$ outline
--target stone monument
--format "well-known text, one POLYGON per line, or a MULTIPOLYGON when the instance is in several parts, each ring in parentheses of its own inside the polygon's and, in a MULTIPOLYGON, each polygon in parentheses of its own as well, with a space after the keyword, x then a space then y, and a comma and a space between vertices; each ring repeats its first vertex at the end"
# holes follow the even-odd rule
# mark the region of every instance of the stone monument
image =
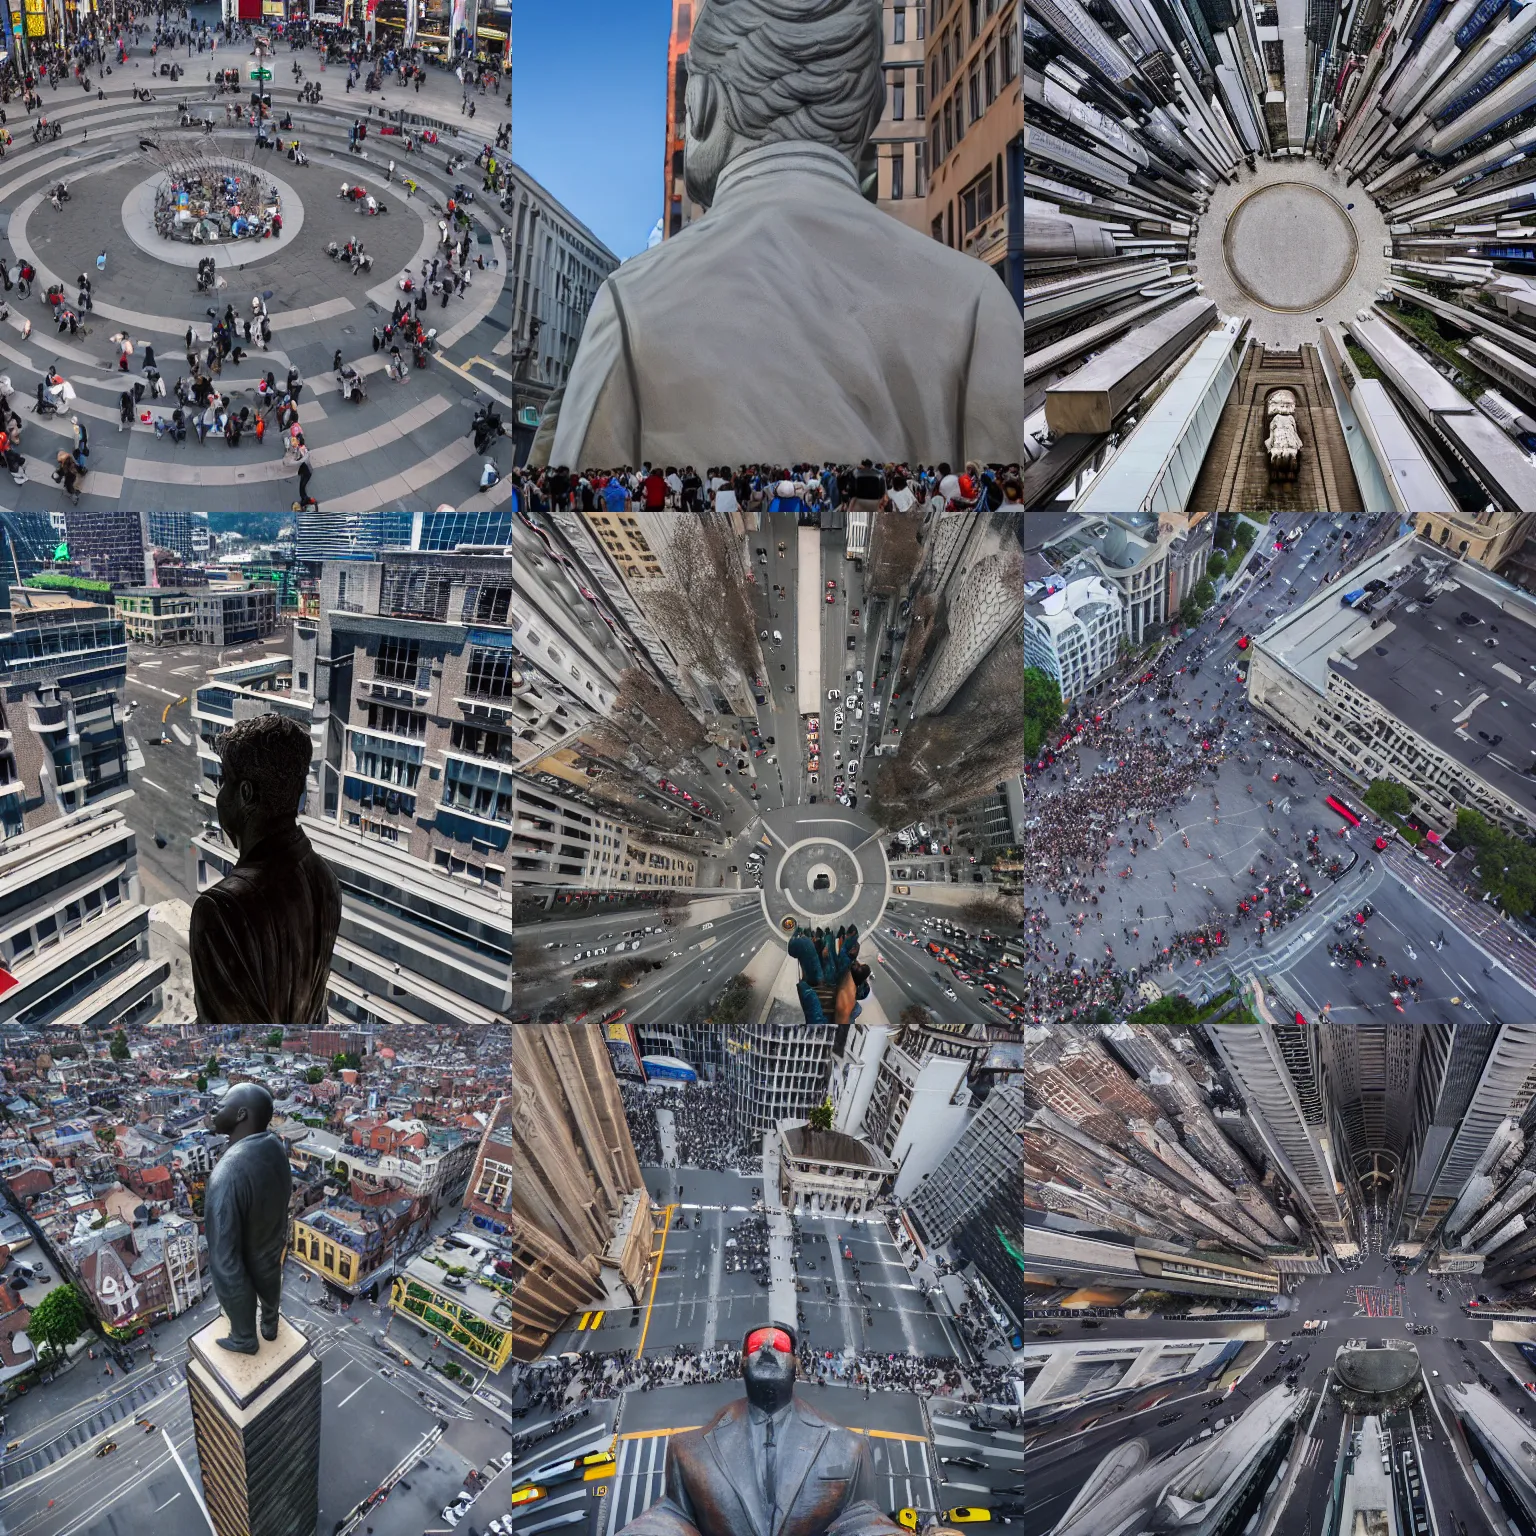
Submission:
POLYGON ((198 1019, 202 1023, 283 1026, 325 1024, 327 979, 340 919, 340 891, 333 872, 315 852, 296 821, 312 754, 308 733, 288 717, 270 714, 239 722, 216 741, 224 772, 216 803, 219 823, 239 852, 239 860, 224 879, 201 894, 192 908, 189 943, 198 1019))
POLYGON ((190 1338, 187 1374, 205 1502, 217 1536, 312 1536, 318 1512, 321 1372, 308 1340, 280 1317, 279 1307, 292 1178, 283 1142, 268 1129, 273 1107, 270 1095, 259 1084, 241 1083, 227 1091, 209 1124, 230 1139, 206 1186, 204 1203, 211 1283, 223 1312, 190 1338))
POLYGON ((1270 425, 1265 445, 1271 479, 1297 479, 1302 443, 1295 423, 1296 401, 1294 393, 1287 389, 1278 389, 1271 393, 1266 403, 1266 416, 1270 425))
POLYGON ((873 1464, 864 1439, 825 1418, 794 1393, 796 1333, 790 1326, 777 1323, 751 1330, 744 1340, 742 1362, 747 1396, 719 1411, 704 1428, 675 1434, 668 1443, 663 1498, 623 1528, 620 1536, 823 1536, 901 1536, 902 1529, 877 1508, 873 1464))
POLYGON ((733 463, 884 460, 1017 462, 1022 454, 1024 327, 1010 292, 986 264, 903 225, 863 198, 855 168, 881 116, 885 99, 881 0, 711 0, 698 11, 689 44, 683 171, 689 196, 709 210, 677 234, 623 264, 598 289, 563 396, 551 404, 532 447, 531 462, 581 468, 657 462, 733 463))

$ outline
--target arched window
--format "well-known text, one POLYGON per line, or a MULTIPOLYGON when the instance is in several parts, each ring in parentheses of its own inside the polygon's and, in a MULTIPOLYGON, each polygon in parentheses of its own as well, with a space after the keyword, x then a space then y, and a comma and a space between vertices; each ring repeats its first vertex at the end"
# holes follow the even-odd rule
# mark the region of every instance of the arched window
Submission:
POLYGON ((1445 525, 1441 530, 1439 540, 1442 547, 1448 544, 1451 531, 1449 525, 1445 525))

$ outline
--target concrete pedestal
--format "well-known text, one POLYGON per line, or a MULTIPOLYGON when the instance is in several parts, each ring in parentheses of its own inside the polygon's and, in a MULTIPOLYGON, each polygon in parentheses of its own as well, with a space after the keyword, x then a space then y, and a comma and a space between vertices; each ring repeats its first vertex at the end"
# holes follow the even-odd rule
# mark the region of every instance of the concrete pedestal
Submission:
POLYGON ((283 1319, 275 1342, 262 1341, 257 1355, 234 1354, 219 1347, 215 1340, 229 1334, 229 1320, 222 1315, 190 1338, 187 1375, 206 1507, 219 1536, 313 1536, 317 1516, 322 1372, 306 1338, 283 1319))

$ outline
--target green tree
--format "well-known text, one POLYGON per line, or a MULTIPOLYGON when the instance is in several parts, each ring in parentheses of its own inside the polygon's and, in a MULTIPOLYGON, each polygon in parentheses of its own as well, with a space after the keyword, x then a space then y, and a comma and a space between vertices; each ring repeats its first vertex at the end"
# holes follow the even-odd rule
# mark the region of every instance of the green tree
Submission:
POLYGON ((1212 579, 1217 578, 1225 574, 1228 562, 1226 553, 1222 550, 1215 549, 1208 560, 1207 573, 1212 579))
POLYGON ((830 1099, 825 1099, 821 1104, 810 1108, 807 1119, 811 1128, 820 1131, 831 1131, 834 1113, 834 1107, 830 1099))
POLYGON ((338 1071, 349 1068, 356 1070, 360 1068, 361 1059, 358 1053, 354 1052, 346 1053, 339 1052, 333 1056, 331 1064, 333 1070, 338 1071))
POLYGON ((1406 816, 1413 808, 1416 799, 1407 787, 1395 781, 1383 779, 1373 779, 1364 796, 1365 804, 1382 817, 1406 816))
POLYGON ((1458 811, 1456 830, 1459 840, 1475 854, 1478 878, 1504 911, 1515 917, 1527 916, 1536 905, 1536 849, 1507 833, 1475 811, 1464 808, 1458 811))
POLYGON ((34 1342, 42 1345, 49 1359, 59 1358, 85 1329, 88 1321, 86 1309, 78 1290, 71 1284, 66 1283, 53 1288, 32 1310, 26 1331, 34 1342))
POLYGON ((216 1055, 211 1055, 205 1067, 205 1074, 209 1077, 216 1077, 220 1075, 220 1069, 218 1060, 216 1055))
POLYGON ((205 1075, 199 1074, 196 1079, 196 1088, 199 1093, 206 1093, 208 1088, 208 1080, 205 1075))
POLYGON ((95 1129, 96 1138, 109 1147, 115 1143, 116 1131, 114 1127, 108 1126, 100 1126, 95 1129))
POLYGON ((269 1031, 265 1038, 265 1043, 268 1047, 275 1048, 280 1047, 284 1037, 282 1029, 279 1028, 269 1031))
POLYGON ((310 1084, 316 1084, 323 1080, 325 1076, 324 1069, 318 1066, 312 1066, 306 1069, 305 1076, 305 1081, 310 1084))
POLYGON ((1147 1005, 1131 1016, 1132 1022, 1149 1024, 1156 1023, 1174 1026, 1185 1026, 1193 1024, 1199 1018, 1199 1009, 1183 994, 1168 994, 1147 1005))
POLYGON ((1216 595, 1214 585, 1208 577, 1203 577, 1193 590, 1192 595, 1202 612, 1214 602, 1216 595))
POLYGON ((1024 752, 1026 758, 1036 758, 1062 718, 1064 706, 1059 683, 1041 668, 1025 667, 1023 675, 1024 752))
POLYGON ((120 1028, 112 1036, 109 1048, 110 1055, 113 1060, 121 1061, 128 1060, 131 1054, 125 1031, 120 1028))

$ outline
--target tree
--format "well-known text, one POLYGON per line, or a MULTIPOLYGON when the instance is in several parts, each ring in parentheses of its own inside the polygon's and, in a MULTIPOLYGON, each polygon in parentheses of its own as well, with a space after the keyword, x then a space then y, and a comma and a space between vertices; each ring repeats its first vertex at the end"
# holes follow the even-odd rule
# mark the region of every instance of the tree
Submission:
POLYGON ((808 1123, 811 1128, 818 1131, 831 1131, 834 1113, 834 1107, 830 1099, 825 1099, 822 1103, 811 1108, 808 1113, 808 1123))
POLYGON ((109 1048, 110 1055, 113 1060, 122 1061, 129 1059, 131 1053, 125 1031, 120 1028, 112 1036, 109 1048))
POLYGON ((208 1089, 208 1080, 206 1076, 200 1073, 195 1080, 196 1084, 196 1088, 199 1093, 206 1093, 208 1089))
POLYGON ((1191 594, 1200 608, 1202 612, 1214 602, 1216 594, 1213 582, 1207 577, 1203 577, 1196 585, 1191 594))
POLYGON ((1207 574, 1213 579, 1218 578, 1226 572, 1228 561, 1225 551, 1217 549, 1212 552, 1207 565, 1207 574))
POLYGON ((275 1049, 281 1046, 284 1036, 281 1028, 270 1030, 264 1039, 267 1046, 275 1049))
POLYGON ((1059 683, 1049 674, 1037 667, 1025 667, 1023 674, 1022 712, 1024 723, 1024 754, 1027 759, 1036 758, 1048 739, 1052 737, 1062 717, 1064 706, 1059 683))
POLYGON ((1512 916, 1525 917, 1536 907, 1536 848, 1507 833, 1475 811, 1464 808, 1458 811, 1456 829, 1459 840, 1475 854, 1478 879, 1504 911, 1512 916))
POLYGON ((305 1081, 312 1085, 321 1082, 325 1076, 324 1069, 318 1066, 311 1066, 305 1070, 305 1081))
POLYGON ((205 1070, 206 1075, 210 1078, 220 1076, 220 1069, 218 1060, 216 1055, 211 1055, 206 1065, 205 1070))
POLYGON ((116 1137, 116 1131, 114 1127, 108 1126, 97 1126, 94 1131, 97 1139, 107 1146, 114 1145, 116 1137))
POLYGON ((931 1016, 928 1010, 919 1004, 915 1003, 909 1003, 903 1008, 898 1021, 903 1025, 922 1026, 931 1022, 931 1016))
POLYGON ((274 1056, 270 1052, 266 1053, 263 1053, 263 1060, 264 1064, 270 1065, 274 1064, 275 1060, 274 1056))
POLYGON ((81 1296, 73 1284, 65 1283, 54 1288, 32 1309, 27 1328, 28 1334, 35 1343, 41 1343, 50 1360, 58 1359, 87 1327, 88 1315, 81 1296))
POLYGON ((344 1069, 360 1070, 361 1058, 357 1052, 339 1052, 334 1055, 331 1062, 332 1069, 339 1072, 344 1069))
POLYGON ((1364 796, 1366 805, 1385 819, 1407 815, 1413 808, 1415 801, 1413 793, 1405 786, 1395 781, 1383 779, 1373 779, 1364 796))
POLYGON ((1142 1024, 1158 1023, 1177 1027, 1192 1025, 1199 1018, 1199 1009, 1183 994, 1168 994, 1147 1005, 1131 1016, 1131 1022, 1142 1024))

